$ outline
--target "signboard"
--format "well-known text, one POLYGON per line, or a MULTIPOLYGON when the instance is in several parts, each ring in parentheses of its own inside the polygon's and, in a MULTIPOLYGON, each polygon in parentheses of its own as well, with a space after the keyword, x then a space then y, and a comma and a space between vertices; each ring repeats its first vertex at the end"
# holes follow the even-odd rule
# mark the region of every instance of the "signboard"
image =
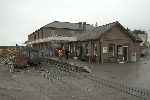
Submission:
POLYGON ((108 53, 108 47, 103 47, 103 53, 108 53))

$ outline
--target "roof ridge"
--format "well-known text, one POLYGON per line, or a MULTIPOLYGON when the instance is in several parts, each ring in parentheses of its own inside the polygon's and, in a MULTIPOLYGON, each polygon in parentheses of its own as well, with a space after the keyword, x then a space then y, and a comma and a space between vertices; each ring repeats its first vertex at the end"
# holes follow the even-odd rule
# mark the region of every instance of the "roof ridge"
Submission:
POLYGON ((101 26, 96 27, 94 28, 98 28, 106 26, 112 24, 113 24, 117 23, 115 24, 120 23, 118 21, 114 21, 114 22, 109 23, 101 25, 101 26))
MULTIPOLYGON (((61 21, 54 21, 48 24, 59 22, 62 23, 66 23, 75 24, 79 24, 80 20, 79 22, 73 22, 75 23, 71 22, 61 21)), ((88 25, 93 26, 90 24, 86 23, 86 25, 88 25)), ((48 25, 47 23, 46 25, 48 25)))

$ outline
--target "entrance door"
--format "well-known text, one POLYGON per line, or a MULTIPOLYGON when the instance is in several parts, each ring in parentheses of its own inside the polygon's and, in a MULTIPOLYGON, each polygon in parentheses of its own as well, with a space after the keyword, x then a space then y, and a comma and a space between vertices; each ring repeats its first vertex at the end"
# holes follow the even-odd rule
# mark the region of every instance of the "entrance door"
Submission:
POLYGON ((79 57, 81 60, 83 53, 83 47, 81 45, 79 48, 79 57))
POLYGON ((124 61, 128 61, 128 47, 127 46, 123 46, 123 51, 124 61))

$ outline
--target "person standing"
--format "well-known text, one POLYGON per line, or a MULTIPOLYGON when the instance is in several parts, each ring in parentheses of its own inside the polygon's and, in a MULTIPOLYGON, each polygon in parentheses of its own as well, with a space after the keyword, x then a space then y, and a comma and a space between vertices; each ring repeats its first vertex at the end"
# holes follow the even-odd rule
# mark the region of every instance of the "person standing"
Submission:
POLYGON ((61 63, 62 59, 62 54, 63 56, 62 51, 61 49, 60 49, 58 49, 58 56, 61 63))
POLYGON ((69 50, 66 49, 65 53, 66 57, 67 61, 69 57, 69 50))
POLYGON ((8 63, 9 69, 11 73, 14 72, 14 56, 10 56, 9 58, 9 62, 8 63))

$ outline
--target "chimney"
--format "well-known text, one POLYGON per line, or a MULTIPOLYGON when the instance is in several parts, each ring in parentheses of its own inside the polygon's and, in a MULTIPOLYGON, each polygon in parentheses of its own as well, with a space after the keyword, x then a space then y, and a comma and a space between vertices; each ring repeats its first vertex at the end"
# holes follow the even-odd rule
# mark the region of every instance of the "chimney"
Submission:
POLYGON ((83 22, 83 31, 86 31, 86 22, 83 22))
POLYGON ((81 30, 82 30, 82 22, 79 22, 78 25, 78 29, 81 30))

